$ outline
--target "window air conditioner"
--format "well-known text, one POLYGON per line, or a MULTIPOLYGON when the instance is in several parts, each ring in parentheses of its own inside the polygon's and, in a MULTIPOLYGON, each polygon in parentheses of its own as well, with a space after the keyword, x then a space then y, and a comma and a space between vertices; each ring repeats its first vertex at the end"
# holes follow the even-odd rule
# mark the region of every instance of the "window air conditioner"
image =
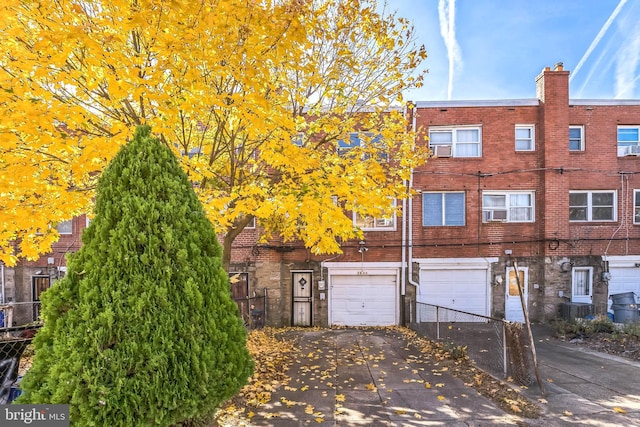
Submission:
POLYGON ((640 146, 638 145, 632 145, 634 146, 629 146, 625 147, 625 152, 624 154, 628 156, 631 155, 636 156, 640 156, 640 146))
POLYGON ((450 145, 436 145, 431 147, 435 156, 438 157, 451 157, 452 155, 452 146, 450 145))
POLYGON ((493 210, 489 211, 485 211, 483 212, 484 216, 484 222, 505 222, 507 219, 507 210, 493 210))

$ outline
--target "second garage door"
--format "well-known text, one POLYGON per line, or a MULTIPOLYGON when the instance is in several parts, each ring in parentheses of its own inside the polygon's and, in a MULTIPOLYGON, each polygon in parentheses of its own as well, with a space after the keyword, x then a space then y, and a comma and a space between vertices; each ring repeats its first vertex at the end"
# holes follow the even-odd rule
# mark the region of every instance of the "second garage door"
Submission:
MULTIPOLYGON (((485 316, 489 316, 489 307, 488 303, 489 291, 486 269, 427 269, 421 270, 420 281, 420 301, 426 303, 485 316)), ((473 318, 467 321, 474 321, 473 318)))
POLYGON ((338 326, 388 326, 397 324, 397 288, 395 275, 333 275, 331 279, 330 300, 330 324, 338 326))
MULTIPOLYGON (((630 292, 635 293, 636 297, 640 296, 640 269, 634 266, 632 267, 612 267, 610 271, 611 273, 611 278, 608 283, 609 297, 612 295, 630 292)), ((608 308, 611 309, 612 300, 608 299, 608 308)))

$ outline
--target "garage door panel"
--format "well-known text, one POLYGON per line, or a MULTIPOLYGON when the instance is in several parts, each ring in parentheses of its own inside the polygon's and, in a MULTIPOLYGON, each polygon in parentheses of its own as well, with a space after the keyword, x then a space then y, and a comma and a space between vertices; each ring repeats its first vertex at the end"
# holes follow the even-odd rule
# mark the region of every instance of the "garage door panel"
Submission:
MULTIPOLYGON (((421 270, 420 285, 420 301, 427 303, 484 316, 488 316, 488 296, 487 269, 482 269, 432 269, 428 270, 421 270)), ((441 321, 463 321, 464 315, 444 310, 439 315, 441 321)), ((421 321, 435 321, 435 310, 422 310, 427 318, 422 318, 421 321)), ((482 321, 478 317, 466 316, 466 321, 482 321)))
POLYGON ((387 326, 396 324, 397 297, 396 276, 386 275, 333 275, 330 293, 331 324, 349 326, 387 326))
MULTIPOLYGON (((633 267, 614 267, 610 268, 611 278, 608 283, 609 296, 616 294, 628 292, 634 292, 636 295, 636 302, 640 296, 640 269, 633 267)), ((609 309, 611 308, 612 300, 608 299, 608 305, 609 309)))

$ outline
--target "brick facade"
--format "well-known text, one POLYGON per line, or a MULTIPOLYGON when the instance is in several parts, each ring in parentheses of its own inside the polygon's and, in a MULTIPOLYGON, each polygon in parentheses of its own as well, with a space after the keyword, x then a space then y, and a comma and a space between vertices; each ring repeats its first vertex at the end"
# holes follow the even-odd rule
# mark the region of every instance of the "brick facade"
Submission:
MULTIPOLYGON (((339 281, 350 275, 385 278, 398 296, 390 302, 396 312, 394 323, 400 323, 417 299, 429 303, 435 285, 425 278, 426 269, 438 269, 438 265, 476 265, 487 269, 486 290, 486 314, 498 317, 509 316, 506 309, 508 269, 514 261, 527 270, 528 306, 531 320, 545 322, 558 317, 560 304, 572 301, 577 271, 588 271, 590 302, 601 314, 607 310, 611 282, 620 290, 626 285, 615 281, 628 274, 632 281, 640 264, 640 224, 634 224, 634 190, 640 190, 640 156, 617 156, 617 126, 640 125, 640 101, 572 100, 569 96, 569 72, 558 65, 553 69, 545 68, 535 81, 536 98, 519 100, 416 102, 410 112, 409 121, 427 136, 430 129, 472 127, 480 130, 481 155, 477 157, 437 157, 415 170, 410 184, 416 194, 411 201, 398 202, 408 214, 397 216, 394 231, 366 232, 364 242, 344 241, 341 255, 315 256, 300 243, 282 243, 274 239, 266 244, 258 243, 259 229, 245 229, 234 242, 231 271, 248 273, 249 295, 267 293, 267 323, 276 326, 293 324, 296 284, 291 281, 296 272, 311 273, 312 293, 307 309, 311 311, 309 326, 328 326, 336 323, 338 303, 332 294, 339 281), (533 217, 531 221, 486 221, 482 196, 488 192, 533 194, 533 217), (464 224, 455 226, 423 226, 423 194, 448 192, 464 193, 464 224), (615 219, 611 221, 570 221, 570 193, 575 192, 612 192, 615 196, 615 219), (519 125, 533 128, 533 150, 520 151, 515 150, 515 128, 519 125), (571 126, 583 126, 584 150, 569 150, 569 130, 571 126), (609 259, 614 260, 616 271, 609 271, 609 259)), ((25 287, 36 269, 51 268, 46 259, 53 256, 56 267, 63 252, 77 249, 77 241, 73 237, 58 241, 54 253, 35 263, 23 263, 19 269, 5 269, 6 296, 11 297, 11 288, 25 287)), ((464 300, 465 292, 458 292, 457 301, 464 300)), ((424 137, 418 144, 430 144, 424 137)), ((74 233, 84 227, 77 223, 74 233)))

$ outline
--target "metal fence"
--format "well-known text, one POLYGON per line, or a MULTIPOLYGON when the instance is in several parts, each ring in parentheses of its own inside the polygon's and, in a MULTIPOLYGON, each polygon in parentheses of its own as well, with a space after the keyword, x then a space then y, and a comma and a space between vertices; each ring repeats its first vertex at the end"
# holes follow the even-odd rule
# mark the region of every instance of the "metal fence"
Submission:
POLYGON ((239 308, 241 316, 245 324, 248 329, 256 329, 265 326, 267 319, 267 291, 265 288, 263 296, 257 296, 255 291, 253 297, 235 298, 234 300, 237 304, 239 308))
POLYGON ((527 333, 522 329, 522 324, 430 304, 415 302, 415 310, 405 310, 406 316, 406 324, 420 335, 443 344, 446 349, 465 351, 475 365, 484 370, 497 376, 510 377, 516 382, 522 385, 530 385, 534 377, 530 351, 525 339, 527 333))
POLYGON ((0 304, 0 329, 5 328, 10 328, 16 326, 20 326, 40 321, 39 316, 40 318, 41 302, 39 301, 32 302, 15 302, 4 304, 0 304))
POLYGON ((27 362, 23 356, 37 331, 42 325, 39 318, 40 308, 40 302, 25 302, 21 303, 0 304, 0 404, 10 403, 20 393, 19 382, 21 376, 27 368, 27 362))

